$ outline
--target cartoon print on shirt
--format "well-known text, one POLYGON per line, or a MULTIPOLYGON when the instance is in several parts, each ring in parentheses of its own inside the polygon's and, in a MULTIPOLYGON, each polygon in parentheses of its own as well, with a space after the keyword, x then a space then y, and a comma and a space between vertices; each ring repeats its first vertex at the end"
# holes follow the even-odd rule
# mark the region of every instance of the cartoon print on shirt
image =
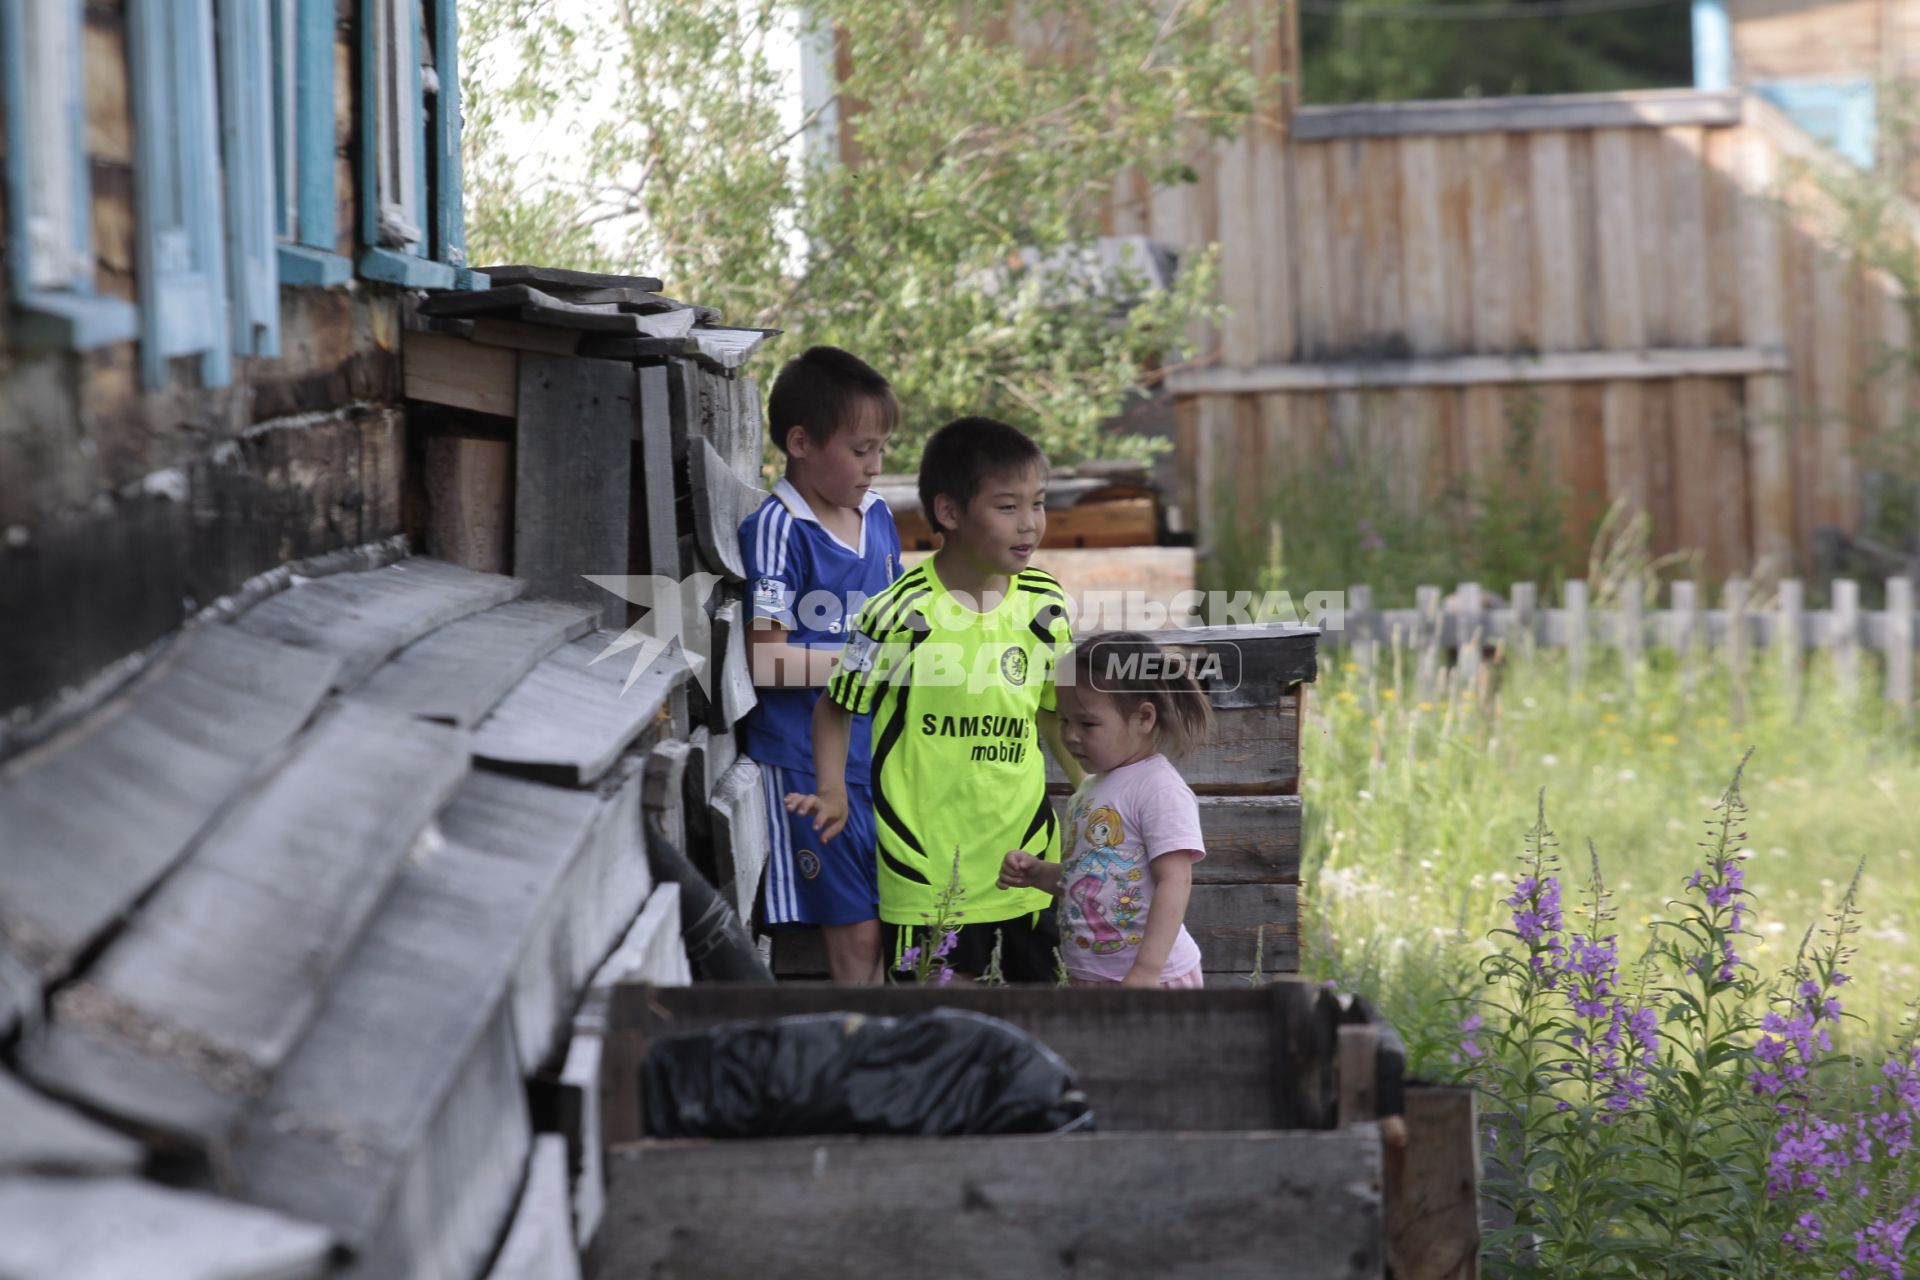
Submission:
POLYGON ((1112 807, 1102 806, 1085 813, 1078 803, 1071 814, 1074 830, 1079 831, 1083 820, 1087 851, 1075 858, 1068 898, 1075 915, 1086 924, 1090 933, 1077 933, 1076 942, 1096 954, 1113 954, 1131 943, 1137 944, 1141 935, 1132 928, 1142 911, 1142 894, 1129 886, 1141 880, 1144 871, 1120 850, 1126 836, 1120 815, 1112 807))

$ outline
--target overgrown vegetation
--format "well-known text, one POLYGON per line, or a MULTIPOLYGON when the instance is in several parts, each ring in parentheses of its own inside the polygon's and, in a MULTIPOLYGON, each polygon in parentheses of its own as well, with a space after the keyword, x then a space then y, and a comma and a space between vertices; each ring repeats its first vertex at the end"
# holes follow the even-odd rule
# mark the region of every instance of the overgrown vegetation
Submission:
POLYGON ((1474 581, 1502 590, 1512 582, 1532 581, 1547 590, 1580 568, 1574 551, 1598 530, 1572 528, 1570 495, 1552 476, 1555 469, 1538 444, 1539 402, 1536 396, 1516 392, 1507 397, 1501 464, 1483 477, 1453 482, 1432 501, 1418 501, 1404 490, 1421 480, 1396 474, 1393 465, 1359 441, 1336 440, 1328 456, 1263 478, 1257 510, 1237 510, 1230 498, 1223 503, 1219 528, 1225 531, 1200 566, 1207 588, 1232 591, 1257 582, 1263 591, 1286 591, 1295 598, 1364 583, 1372 588, 1377 607, 1410 606, 1416 586, 1474 581))
POLYGON ((469 232, 475 258, 658 274, 676 292, 723 310, 731 323, 784 328, 788 335, 760 364, 771 369, 795 344, 832 343, 852 349, 893 379, 908 417, 894 448, 909 459, 928 428, 958 414, 993 413, 1029 429, 1056 461, 1150 452, 1153 441, 1100 430, 1156 363, 1184 355, 1195 322, 1213 316, 1214 266, 1206 254, 1182 263, 1170 291, 1149 291, 1143 263, 1091 270, 1083 257, 1128 167, 1157 186, 1191 183, 1190 148, 1230 136, 1253 115, 1258 91, 1245 49, 1253 33, 1229 26, 1218 0, 1163 6, 1114 6, 1081 0, 997 4, 840 0, 823 7, 769 0, 619 0, 607 6, 558 6, 538 0, 474 0, 467 16, 469 232), (790 65, 798 44, 813 41, 842 66, 838 98, 801 104, 790 65), (833 111, 842 145, 822 134, 833 111))

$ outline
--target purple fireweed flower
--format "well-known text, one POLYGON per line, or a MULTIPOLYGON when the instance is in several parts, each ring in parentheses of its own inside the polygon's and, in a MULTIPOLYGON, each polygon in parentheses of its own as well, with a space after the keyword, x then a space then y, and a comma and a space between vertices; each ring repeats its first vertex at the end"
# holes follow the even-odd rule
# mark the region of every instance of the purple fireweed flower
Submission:
POLYGON ((1819 1242, 1823 1237, 1823 1227, 1817 1215, 1810 1210, 1799 1215, 1792 1228, 1783 1233, 1782 1242, 1794 1247, 1795 1251, 1803 1254, 1809 1252, 1813 1244, 1819 1242))
POLYGON ((941 967, 934 972, 933 981, 936 986, 945 986, 953 979, 953 969, 941 967))
POLYGON ((1477 1040, 1475 1035, 1484 1025, 1482 1017, 1474 1012, 1462 1020, 1459 1027, 1462 1036, 1458 1054, 1454 1055, 1454 1060, 1459 1062, 1461 1054, 1470 1059, 1478 1059, 1484 1055, 1484 1050, 1477 1040))
POLYGON ((958 929, 947 932, 933 954, 935 959, 942 959, 949 955, 957 945, 958 939, 958 929))
POLYGON ((905 948, 896 966, 897 971, 908 971, 916 967, 920 957, 921 949, 918 945, 905 948))
POLYGON ((1512 909, 1515 932, 1527 943, 1537 942, 1547 934, 1558 933, 1562 925, 1560 899, 1561 891, 1557 877, 1526 875, 1517 882, 1514 893, 1504 900, 1504 904, 1512 909))
POLYGON ((1912 1201, 1890 1217, 1877 1217, 1854 1234, 1856 1245, 1854 1260, 1863 1266, 1873 1268, 1872 1274, 1890 1280, 1903 1280, 1907 1238, 1920 1220, 1920 1201, 1912 1201))

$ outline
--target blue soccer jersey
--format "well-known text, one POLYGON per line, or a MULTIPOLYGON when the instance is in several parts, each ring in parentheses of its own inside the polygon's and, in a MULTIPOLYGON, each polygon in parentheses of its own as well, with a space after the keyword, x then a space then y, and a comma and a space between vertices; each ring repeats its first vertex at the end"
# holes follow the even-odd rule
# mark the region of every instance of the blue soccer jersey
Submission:
MULTIPOLYGON (((839 652, 865 601, 885 589, 900 573, 900 542, 890 509, 870 490, 860 506, 863 518, 858 546, 850 546, 825 528, 793 485, 782 478, 771 495, 741 526, 739 535, 746 566, 750 616, 776 620, 788 629, 791 644, 839 652)), ((745 750, 756 761, 811 773, 813 769, 811 721, 819 690, 759 689, 758 702, 746 719, 745 750)), ((866 785, 869 777, 871 747, 868 717, 863 715, 853 725, 846 777, 850 785, 866 785)))

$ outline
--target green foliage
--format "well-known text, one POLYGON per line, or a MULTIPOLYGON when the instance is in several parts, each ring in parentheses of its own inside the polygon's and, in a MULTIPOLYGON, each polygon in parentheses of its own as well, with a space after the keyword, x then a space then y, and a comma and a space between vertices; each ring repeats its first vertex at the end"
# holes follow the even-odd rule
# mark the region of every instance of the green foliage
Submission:
POLYGON ((1620 11, 1543 17, 1525 0, 1510 0, 1490 6, 1483 0, 1465 0, 1454 7, 1477 16, 1450 20, 1411 16, 1411 11, 1448 8, 1447 0, 1359 0, 1352 4, 1308 6, 1301 19, 1304 98, 1313 103, 1354 102, 1619 90, 1688 85, 1692 76, 1689 8, 1681 2, 1620 11), (1512 10, 1512 18, 1482 16, 1499 7, 1512 10))
POLYGON ((1537 447, 1538 397, 1517 392, 1506 399, 1502 464, 1484 476, 1452 484, 1433 501, 1419 504, 1407 490, 1420 479, 1397 472, 1395 463, 1360 442, 1342 441, 1330 460, 1263 478, 1261 506, 1255 512, 1240 512, 1230 500, 1222 504, 1221 534, 1202 566, 1208 588, 1233 591, 1257 582, 1263 591, 1285 590, 1294 597, 1364 583, 1373 589, 1376 606, 1397 607, 1412 604, 1415 586, 1473 581, 1501 589, 1515 581, 1533 581, 1546 588, 1562 579, 1575 557, 1566 490, 1546 476, 1537 447))
POLYGON ((1055 460, 1146 453, 1150 441, 1098 430, 1155 362, 1185 355, 1195 322, 1213 317, 1214 268, 1210 254, 1185 262, 1169 294, 1149 294, 1134 271, 1103 279, 1056 268, 1095 236, 1118 177, 1129 167, 1162 185, 1194 180, 1183 158, 1195 140, 1228 138, 1250 116, 1257 92, 1242 40, 1217 39, 1216 2, 1161 8, 1060 0, 1031 4, 841 0, 813 11, 832 24, 851 68, 841 84, 840 127, 858 161, 850 166, 800 159, 800 141, 810 123, 786 108, 776 52, 805 22, 800 5, 769 0, 633 0, 567 13, 539 0, 477 0, 468 7, 470 236, 475 260, 523 260, 657 273, 674 292, 722 309, 731 322, 785 329, 763 369, 805 344, 836 343, 866 358, 895 382, 905 409, 904 449, 942 421, 967 412, 1000 415, 1031 431, 1055 460), (512 154, 515 121, 578 122, 547 153, 555 171, 535 182, 512 154), (1048 37, 1044 54, 989 35, 1017 19, 1048 37))

